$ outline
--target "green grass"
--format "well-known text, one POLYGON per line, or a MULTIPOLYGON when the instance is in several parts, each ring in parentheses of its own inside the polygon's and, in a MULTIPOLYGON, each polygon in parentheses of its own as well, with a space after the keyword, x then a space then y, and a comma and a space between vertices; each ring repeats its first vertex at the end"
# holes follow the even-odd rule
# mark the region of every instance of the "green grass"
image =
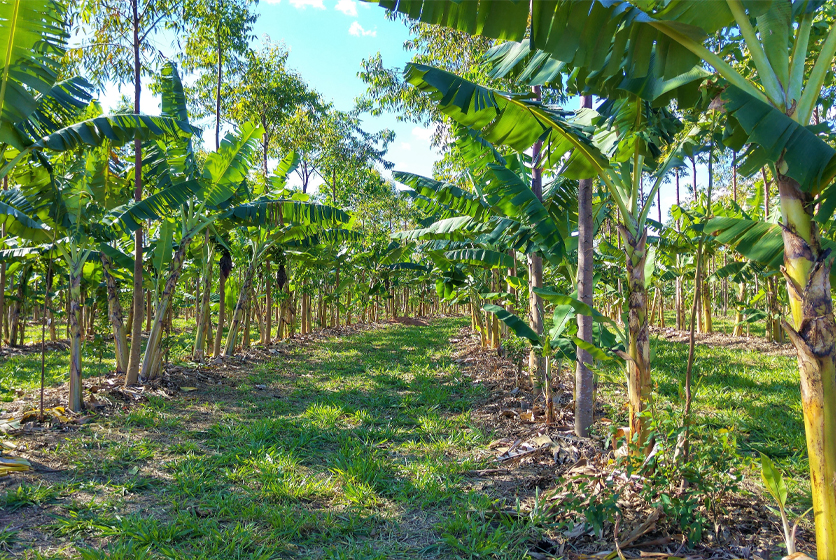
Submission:
MULTIPOLYGON (((36 553, 18 532, 0 533, 0 548, 19 558, 270 558, 355 559, 412 558, 520 558, 548 526, 536 514, 506 519, 488 515, 497 496, 491 490, 474 492, 465 472, 490 465, 474 459, 493 437, 473 422, 470 410, 486 394, 453 364, 448 338, 468 323, 466 319, 445 319, 423 328, 395 326, 291 349, 289 354, 244 370, 236 385, 202 390, 176 400, 152 398, 143 405, 63 435, 49 452, 67 465, 66 473, 52 484, 25 484, 0 497, 0 511, 24 516, 40 507, 54 519, 44 529, 56 546, 36 553)), ((799 506, 807 500, 807 466, 795 358, 697 345, 695 375, 696 442, 705 432, 729 429, 736 440, 742 466, 760 450, 772 456, 789 476, 792 504, 799 506)), ((679 411, 688 346, 654 339, 652 343, 656 409, 679 411)), ((623 374, 619 368, 600 368, 598 389, 607 416, 620 426, 625 421, 623 374)))
MULTIPOLYGON (((797 365, 795 356, 766 355, 759 352, 696 344, 693 385, 694 409, 698 431, 729 429, 736 439, 739 451, 744 460, 755 459, 763 452, 773 458, 790 478, 790 486, 796 503, 806 503, 809 490, 809 478, 797 365)), ((688 352, 688 345, 655 338, 651 338, 651 366, 656 410, 663 410, 671 406, 676 413, 681 413, 688 352)), ((601 370, 599 390, 609 404, 606 415, 620 422, 626 422, 626 411, 623 407, 625 384, 621 368, 608 367, 601 370)))
MULTIPOLYGON (((466 321, 445 320, 423 329, 397 326, 293 349, 289 356, 255 366, 235 388, 225 387, 184 402, 154 400, 125 414, 86 427, 68 438, 53 452, 69 463, 74 485, 85 481, 84 493, 90 499, 69 501, 62 493, 37 498, 55 519, 47 529, 57 539, 70 539, 74 545, 58 557, 107 558, 388 558, 458 558, 466 551, 470 558, 520 558, 538 531, 528 519, 496 524, 471 512, 487 509, 495 497, 471 492, 464 472, 487 465, 473 460, 475 450, 485 446, 490 436, 471 421, 470 410, 485 393, 463 376, 451 359, 448 340, 466 321)), ((34 503, 35 491, 27 488, 20 497, 7 497, 10 504, 34 503)), ((11 549, 26 558, 26 544, 9 537, 11 549)))
MULTIPOLYGON (((0 358, 0 403, 15 401, 15 392, 21 390, 27 391, 40 387, 41 356, 40 352, 41 330, 39 325, 27 324, 24 341, 26 345, 33 346, 36 351, 0 358)), ((115 370, 115 357, 112 340, 103 340, 101 333, 112 333, 110 325, 98 320, 96 324, 97 337, 89 337, 82 342, 82 373, 85 378, 102 376, 115 370)), ((164 336, 164 343, 169 345, 169 357, 173 363, 184 363, 192 351, 194 340, 194 319, 175 318, 170 338, 164 336)), ((56 387, 65 382, 68 374, 70 357, 68 352, 55 352, 48 349, 45 355, 45 387, 56 387)), ((58 321, 56 325, 56 335, 59 340, 66 340, 66 323, 58 321)), ((258 325, 253 322, 250 331, 253 344, 259 340, 258 325)), ((45 334, 47 342, 51 339, 48 328, 45 334)), ((228 328, 228 324, 224 331, 224 341, 228 328)), ((238 335, 240 345, 242 335, 238 335)))

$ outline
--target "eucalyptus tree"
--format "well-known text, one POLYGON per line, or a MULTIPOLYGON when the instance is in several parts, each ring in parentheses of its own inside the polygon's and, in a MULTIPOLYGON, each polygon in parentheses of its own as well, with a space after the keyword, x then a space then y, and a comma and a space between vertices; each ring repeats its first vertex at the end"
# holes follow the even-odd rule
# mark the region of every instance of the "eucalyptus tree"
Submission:
POLYGON ((255 37, 251 32, 257 16, 252 10, 257 0, 187 0, 181 5, 184 25, 181 58, 185 71, 202 71, 189 91, 189 95, 195 116, 202 117, 215 114, 215 149, 219 150, 221 139, 220 131, 224 110, 224 88, 229 94, 230 84, 239 81, 235 78, 243 72, 249 44, 255 37))
MULTIPOLYGON (((80 44, 68 52, 67 58, 70 64, 83 68, 91 79, 101 87, 108 83, 124 84, 131 83, 134 87, 134 114, 139 115, 141 111, 140 102, 143 76, 153 72, 162 64, 163 56, 152 39, 164 29, 176 29, 181 20, 177 9, 179 2, 172 0, 85 0, 76 6, 72 19, 80 44)), ((143 315, 144 311, 142 274, 143 268, 143 228, 137 228, 134 233, 133 322, 131 326, 131 348, 127 378, 136 379, 140 366, 140 345, 143 315)), ((143 199, 142 166, 142 139, 138 136, 134 141, 134 199, 137 203, 143 199)))
POLYGON ((307 85, 298 73, 288 68, 286 64, 289 53, 283 45, 274 43, 265 37, 260 50, 248 50, 240 73, 236 75, 229 85, 230 90, 226 97, 230 105, 228 113, 229 118, 235 122, 258 122, 263 130, 261 142, 262 160, 262 174, 265 180, 271 172, 268 168, 269 158, 293 151, 299 152, 295 146, 288 145, 280 136, 283 130, 288 127, 288 120, 300 111, 316 111, 320 105, 319 95, 307 85))

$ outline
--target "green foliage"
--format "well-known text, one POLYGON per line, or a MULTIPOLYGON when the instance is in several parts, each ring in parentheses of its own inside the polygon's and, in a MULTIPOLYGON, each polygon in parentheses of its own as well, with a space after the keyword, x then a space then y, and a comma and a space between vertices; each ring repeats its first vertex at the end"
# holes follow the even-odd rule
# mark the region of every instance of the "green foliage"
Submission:
POLYGON ((761 477, 765 487, 776 501, 782 510, 786 507, 788 493, 786 484, 781 470, 777 468, 772 460, 764 453, 760 453, 761 467, 761 477))

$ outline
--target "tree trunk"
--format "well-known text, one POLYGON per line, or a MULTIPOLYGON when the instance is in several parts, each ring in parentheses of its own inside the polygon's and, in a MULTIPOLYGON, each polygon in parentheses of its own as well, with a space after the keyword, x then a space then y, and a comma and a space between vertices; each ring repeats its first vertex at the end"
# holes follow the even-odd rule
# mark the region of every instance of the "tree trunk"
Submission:
POLYGON ((256 262, 255 255, 245 273, 243 284, 234 310, 233 317, 227 336, 227 340, 224 350, 224 356, 230 356, 234 354, 236 340, 248 299, 256 262))
MULTIPOLYGON (((8 331, 5 330, 7 314, 6 313, 5 300, 6 278, 6 261, 0 263, 0 346, 2 346, 4 335, 8 336, 8 331)), ((0 225, 0 239, 6 240, 6 229, 5 224, 0 225)), ((8 177, 3 177, 2 190, 8 190, 8 177)), ((8 337, 4 339, 8 341, 8 337)))
POLYGON ((272 340, 272 310, 273 306, 272 295, 272 282, 270 261, 268 259, 265 264, 265 287, 266 297, 265 301, 266 311, 266 320, 265 331, 267 332, 262 333, 262 344, 265 345, 269 344, 272 340))
MULTIPOLYGON (((2 262, 0 265, 0 344, 1 346, 4 340, 9 341, 6 337, 7 333, 5 329, 6 319, 7 317, 5 303, 6 273, 6 263, 2 262)), ((1 232, 0 231, 5 239, 5 231, 1 232)))
MULTIPOLYGON (((743 335, 743 321, 742 306, 739 302, 736 306, 735 319, 735 323, 732 335, 738 337, 743 335)), ((740 285, 739 283, 738 297, 738 301, 741 302, 744 300, 745 294, 745 286, 742 282, 740 285)))
POLYGON ((108 316, 113 329, 116 366, 117 375, 125 375, 127 371, 129 353, 128 349, 122 309, 119 299, 118 287, 111 273, 112 268, 110 260, 103 252, 99 252, 103 268, 103 274, 107 289, 108 309, 108 316))
MULTIPOLYGON (((535 254, 529 254, 528 260, 529 315, 531 327, 538 335, 542 335, 544 331, 542 314, 543 308, 542 299, 534 292, 534 288, 543 288, 543 269, 542 258, 535 254)), ((544 360, 533 348, 529 354, 529 368, 532 379, 539 378, 544 372, 544 360)), ((537 198, 542 201, 542 169, 534 168, 532 176, 532 191, 537 198)), ((533 161, 539 160, 543 142, 539 141, 533 145, 532 156, 533 161)), ((541 91, 539 86, 535 86, 533 90, 536 101, 541 99, 541 91)))
POLYGON ((646 419, 640 416, 649 399, 651 386, 649 332, 647 317, 647 293, 645 279, 646 246, 647 232, 643 231, 639 239, 635 239, 625 227, 619 226, 623 239, 626 258, 628 293, 628 353, 629 358, 626 362, 628 384, 630 441, 636 444, 639 450, 643 449, 646 437, 646 419))
POLYGON ((225 285, 227 276, 222 273, 219 276, 219 308, 218 321, 213 348, 213 356, 217 358, 220 354, 223 334, 223 329, 225 317, 225 285))
POLYGON ((226 296, 225 284, 228 277, 232 270, 232 261, 228 252, 225 249, 219 262, 219 294, 220 300, 217 330, 213 350, 213 356, 216 358, 220 356, 226 308, 226 296))
MULTIPOLYGON (((251 346, 251 336, 250 332, 251 326, 251 321, 253 306, 253 294, 250 293, 246 305, 244 319, 244 330, 242 344, 243 349, 249 349, 251 346)), ((249 289, 252 291, 252 284, 249 289)))
MULTIPOLYGON (((219 150, 220 142, 220 131, 221 109, 221 97, 222 75, 222 65, 223 59, 222 52, 223 50, 219 40, 217 47, 217 75, 216 98, 215 119, 216 151, 219 150)), ((219 26, 221 21, 220 16, 218 16, 218 24, 219 26)))
POLYGON ((206 343, 208 336, 211 310, 210 309, 210 302, 212 279, 212 262, 213 252, 210 247, 209 229, 205 230, 203 254, 204 258, 204 269, 202 287, 202 295, 196 327, 196 333, 193 354, 194 361, 201 363, 204 361, 206 343))
MULTIPOLYGON (((143 314, 143 228, 138 228, 135 233, 133 284, 133 308, 131 330, 131 347, 129 359, 128 371, 125 377, 125 386, 131 385, 137 382, 139 374, 141 347, 141 337, 143 314)), ((140 0, 131 0, 133 16, 134 86, 135 84, 134 114, 140 114, 141 73, 139 27, 140 23, 138 5, 140 0)), ((138 135, 134 141, 134 200, 139 203, 142 199, 142 144, 138 135)))
POLYGON ((69 400, 68 405, 69 409, 74 412, 81 412, 83 408, 82 395, 81 360, 81 326, 79 322, 81 291, 81 266, 77 267, 71 267, 70 275, 68 321, 70 344, 69 400))
POLYGON ((340 264, 338 261, 336 266, 335 287, 334 291, 335 309, 335 317, 334 326, 339 329, 340 325, 340 299, 339 295, 340 273, 340 264))
MULTIPOLYGON (((709 334, 713 332, 712 311, 712 296, 710 286, 704 281, 702 289, 702 294, 703 298, 702 302, 702 306, 704 333, 709 334)), ((707 274, 711 272, 708 270, 707 274)))
POLYGON ((141 382, 145 383, 156 377, 158 370, 156 362, 161 349, 160 344, 164 322, 175 288, 181 274, 187 248, 192 240, 189 236, 181 240, 180 245, 174 255, 170 267, 170 271, 167 278, 155 312, 152 326, 150 330, 139 378, 141 382))
POLYGON ((797 182, 787 176, 777 175, 784 224, 783 233, 785 251, 783 273, 787 283, 792 323, 782 322, 785 332, 797 350, 805 428, 809 460, 818 558, 831 558, 836 552, 836 322, 833 315, 830 278, 830 272, 833 261, 829 250, 822 250, 818 227, 813 218, 813 195, 801 191, 797 182))
POLYGON ((151 290, 145 290, 145 304, 146 308, 145 313, 145 321, 146 319, 145 331, 150 332, 152 324, 152 307, 153 309, 152 301, 152 297, 151 290))
MULTIPOLYGON (((594 235, 592 197, 593 179, 584 179, 579 181, 578 207, 578 262, 577 285, 578 299, 592 308, 593 302, 593 266, 594 262, 593 249, 593 239, 594 235)), ((580 437, 588 437, 593 422, 594 400, 594 376, 588 364, 592 364, 592 358, 588 352, 578 346, 576 356, 575 385, 575 434, 580 437)), ((577 317, 578 331, 577 337, 592 344, 592 317, 578 314, 577 317)), ((585 108, 592 108, 592 96, 583 96, 581 106, 585 108)))
POLYGON ((10 330, 10 342, 12 346, 22 345, 20 333, 23 330, 21 318, 26 288, 31 270, 31 265, 26 264, 22 267, 20 271, 17 291, 16 296, 16 300, 11 307, 10 330))

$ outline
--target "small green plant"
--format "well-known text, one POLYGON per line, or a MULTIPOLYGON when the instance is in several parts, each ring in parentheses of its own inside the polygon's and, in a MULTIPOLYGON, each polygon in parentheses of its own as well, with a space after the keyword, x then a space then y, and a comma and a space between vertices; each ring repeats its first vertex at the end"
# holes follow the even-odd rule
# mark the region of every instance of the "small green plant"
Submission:
POLYGON ((782 522, 783 532, 788 555, 795 553, 795 537, 799 523, 812 508, 809 509, 799 516, 790 530, 787 508, 788 491, 782 472, 769 457, 760 452, 761 462, 761 477, 765 487, 777 503, 782 522))
POLYGON ((8 512, 13 512, 30 505, 41 505, 53 501, 59 493, 57 489, 49 486, 40 484, 34 485, 21 484, 17 489, 8 491, 4 496, 0 497, 0 506, 8 512))
POLYGON ((17 537, 19 530, 9 527, 0 528, 0 550, 8 550, 10 546, 14 543, 17 537))

